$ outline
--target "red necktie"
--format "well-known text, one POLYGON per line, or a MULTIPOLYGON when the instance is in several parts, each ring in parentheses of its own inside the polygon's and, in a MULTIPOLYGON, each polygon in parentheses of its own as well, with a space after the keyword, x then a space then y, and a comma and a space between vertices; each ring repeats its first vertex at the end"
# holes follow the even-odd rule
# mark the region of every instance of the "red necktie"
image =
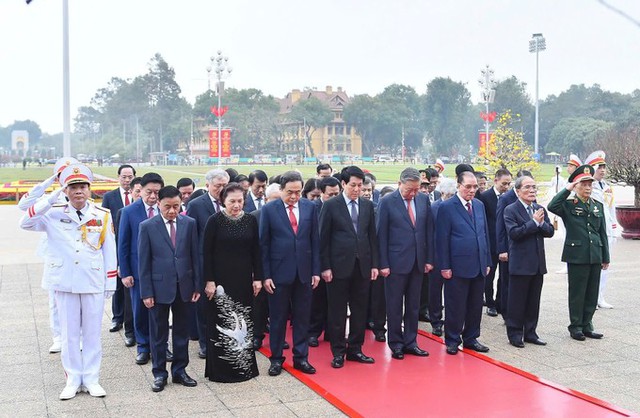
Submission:
POLYGON ((153 207, 149 207, 148 212, 148 218, 151 218, 155 216, 154 212, 154 208, 153 207))
POLYGON ((124 192, 125 196, 125 200, 124 202, 125 206, 128 206, 130 204, 129 195, 130 192, 128 191, 126 191, 124 192))
POLYGON ((174 248, 176 247, 176 231, 175 222, 174 220, 170 220, 169 222, 170 226, 170 238, 174 248))
POLYGON ((411 220, 413 226, 415 227, 416 223, 415 217, 413 211, 411 203, 413 201, 410 199, 406 199, 408 212, 410 220, 411 220))
POLYGON ((469 202, 468 201, 466 205, 467 209, 467 210, 470 216, 473 216, 471 203, 469 202))
POLYGON ((298 226, 297 220, 293 211, 294 206, 292 205, 288 205, 289 213, 289 217, 290 223, 294 232, 294 234, 297 234, 298 226))

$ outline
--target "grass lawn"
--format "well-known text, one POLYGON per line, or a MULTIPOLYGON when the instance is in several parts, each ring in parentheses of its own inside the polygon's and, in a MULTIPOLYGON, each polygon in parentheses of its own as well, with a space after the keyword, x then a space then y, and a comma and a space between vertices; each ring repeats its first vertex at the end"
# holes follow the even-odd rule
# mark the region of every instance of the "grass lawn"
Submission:
MULTIPOLYGON (((186 177, 193 178, 198 187, 204 186, 205 181, 204 177, 206 172, 216 166, 141 166, 136 168, 137 174, 141 175, 148 172, 156 172, 162 176, 167 184, 175 184, 179 178, 186 177)), ((0 167, 0 184, 18 180, 42 180, 51 176, 53 171, 53 165, 43 167, 27 167, 26 171, 19 167, 12 168, 0 167)), ((315 176, 315 165, 242 165, 238 166, 231 166, 239 172, 248 175, 253 169, 263 169, 269 176, 281 173, 287 170, 296 169, 302 172, 304 179, 315 176)), ((407 165, 403 164, 380 163, 376 164, 364 164, 359 166, 375 174, 379 183, 397 183, 400 173, 407 165)), ((548 182, 554 174, 554 164, 542 164, 539 170, 533 173, 539 182, 548 182)), ((90 166, 94 173, 113 178, 117 178, 117 166, 90 166)), ((445 171, 445 176, 454 177, 455 164, 448 164, 445 171)), ((342 166, 334 165, 333 169, 341 169, 342 166)), ((562 174, 566 178, 566 173, 562 174)), ((488 176, 490 181, 492 176, 488 176)))

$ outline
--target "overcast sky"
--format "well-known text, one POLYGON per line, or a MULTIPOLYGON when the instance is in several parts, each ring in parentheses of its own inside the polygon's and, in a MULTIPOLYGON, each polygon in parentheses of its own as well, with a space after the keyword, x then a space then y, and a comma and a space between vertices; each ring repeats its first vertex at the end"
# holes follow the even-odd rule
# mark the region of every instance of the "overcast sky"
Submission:
MULTIPOLYGON (((229 57, 233 72, 226 85, 238 88, 256 88, 280 98, 293 88, 341 86, 351 95, 366 93, 374 95, 391 83, 409 84, 424 94, 428 82, 436 76, 447 76, 467 84, 474 102, 479 101, 478 81, 482 67, 490 64, 498 79, 514 75, 526 82, 532 99, 535 94, 535 55, 527 52, 532 33, 544 33, 548 49, 540 54, 540 98, 566 90, 571 84, 599 84, 605 89, 627 93, 640 87, 640 26, 594 0, 448 0, 324 0, 320 1, 254 0, 69 0, 70 18, 71 111, 73 119, 79 106, 88 105, 96 90, 105 86, 111 77, 133 78, 146 72, 149 59, 158 51, 174 69, 184 97, 192 104, 196 96, 206 90, 209 59, 219 49, 229 57)), ((14 120, 34 119, 46 133, 62 132, 62 0, 34 0, 27 6, 24 0, 0 0, 0 126, 10 125, 14 120)), ((640 2, 633 0, 606 0, 608 4, 640 21, 640 2)))

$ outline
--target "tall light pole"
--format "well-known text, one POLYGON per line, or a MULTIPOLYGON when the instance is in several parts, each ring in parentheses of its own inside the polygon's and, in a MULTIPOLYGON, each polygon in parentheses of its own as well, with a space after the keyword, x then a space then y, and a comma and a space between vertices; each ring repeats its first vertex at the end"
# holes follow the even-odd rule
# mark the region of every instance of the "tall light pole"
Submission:
POLYGON ((481 88, 481 96, 485 106, 485 118, 484 116, 485 124, 485 159, 489 159, 489 129, 490 125, 489 116, 489 104, 494 102, 495 98, 495 90, 496 82, 494 76, 494 70, 487 65, 481 71, 481 77, 479 80, 479 84, 481 88))
MULTIPOLYGON (((218 109, 221 109, 221 97, 224 92, 224 84, 223 79, 231 74, 232 69, 228 64, 229 58, 222 55, 222 51, 218 50, 217 55, 210 58, 212 66, 217 78, 216 91, 218 99, 218 109)), ((222 120, 222 114, 220 114, 217 119, 218 127, 218 166, 222 166, 222 151, 221 147, 222 141, 221 142, 222 120)))
POLYGON ((63 6, 63 156, 71 156, 70 121, 70 87, 69 64, 69 23, 68 0, 63 0, 62 4, 63 6))
POLYGON ((534 146, 534 152, 539 160, 539 52, 546 50, 546 41, 541 33, 534 33, 529 43, 529 52, 536 54, 536 77, 535 100, 535 105, 534 146))

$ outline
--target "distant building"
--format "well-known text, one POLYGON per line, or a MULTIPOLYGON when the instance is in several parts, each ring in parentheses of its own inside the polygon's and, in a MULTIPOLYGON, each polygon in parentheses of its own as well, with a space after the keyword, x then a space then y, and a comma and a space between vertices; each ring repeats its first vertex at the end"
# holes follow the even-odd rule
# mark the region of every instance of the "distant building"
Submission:
MULTIPOLYGON (((346 92, 339 86, 335 92, 331 86, 327 86, 324 91, 294 89, 280 100, 280 112, 283 116, 290 112, 298 101, 314 97, 327 104, 333 113, 333 120, 326 126, 315 130, 311 136, 311 150, 306 150, 306 157, 314 156, 321 158, 325 156, 362 156, 362 140, 353 127, 345 122, 343 118, 343 109, 349 103, 350 99, 346 92)), ((299 152, 304 153, 304 121, 290 121, 284 122, 289 128, 283 139, 281 146, 281 152, 288 154, 299 152)))

